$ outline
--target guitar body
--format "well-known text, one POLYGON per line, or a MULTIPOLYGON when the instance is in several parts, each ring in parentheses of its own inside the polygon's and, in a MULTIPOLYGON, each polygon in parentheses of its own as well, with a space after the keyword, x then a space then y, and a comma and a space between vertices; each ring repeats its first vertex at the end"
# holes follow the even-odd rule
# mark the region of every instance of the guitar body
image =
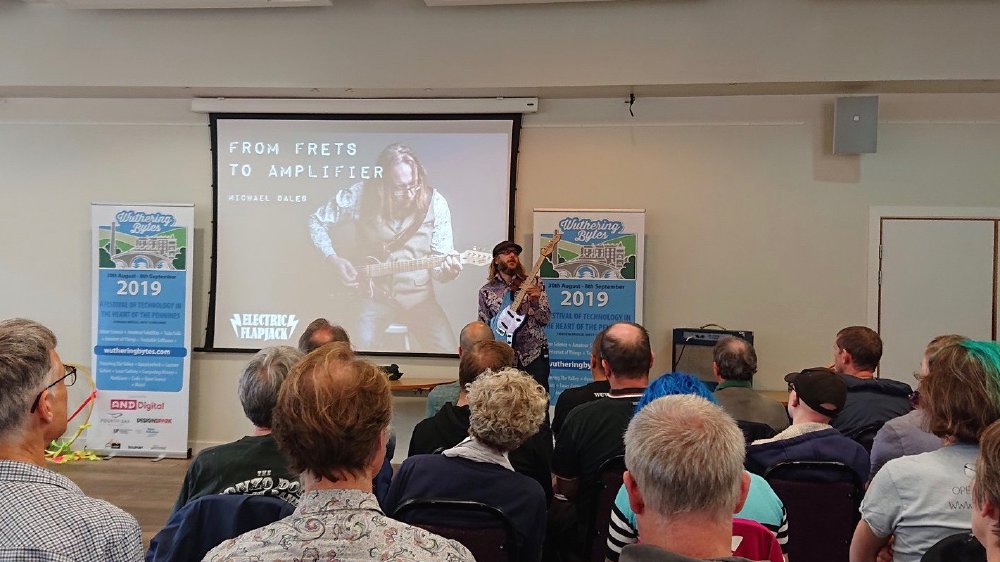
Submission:
POLYGON ((500 310, 490 321, 490 326, 494 333, 495 339, 499 341, 504 341, 509 345, 513 346, 514 337, 516 332, 520 329, 526 319, 526 315, 519 314, 510 308, 513 301, 510 291, 506 291, 500 310))

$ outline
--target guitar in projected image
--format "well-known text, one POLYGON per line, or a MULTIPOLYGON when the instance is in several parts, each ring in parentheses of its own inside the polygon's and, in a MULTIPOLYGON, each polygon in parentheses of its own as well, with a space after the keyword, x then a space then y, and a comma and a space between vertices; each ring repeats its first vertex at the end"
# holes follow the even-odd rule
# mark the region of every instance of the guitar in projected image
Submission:
POLYGON ((561 238, 561 233, 557 230, 553 234, 549 242, 541 249, 540 254, 533 266, 532 271, 522 283, 516 295, 511 297, 512 291, 505 291, 500 311, 490 321, 490 325, 497 340, 513 345, 514 337, 526 319, 526 314, 518 313, 526 294, 526 290, 537 283, 537 277, 544 259, 552 253, 561 238))
MULTIPOLYGON (((377 280, 382 277, 387 277, 395 274, 432 269, 444 263, 447 257, 442 255, 410 260, 401 260, 389 262, 383 262, 374 257, 370 256, 364 259, 364 263, 354 265, 357 275, 358 288, 371 298, 389 291, 377 288, 377 280)), ((459 260, 463 265, 488 266, 492 260, 491 254, 474 248, 459 254, 459 260)))

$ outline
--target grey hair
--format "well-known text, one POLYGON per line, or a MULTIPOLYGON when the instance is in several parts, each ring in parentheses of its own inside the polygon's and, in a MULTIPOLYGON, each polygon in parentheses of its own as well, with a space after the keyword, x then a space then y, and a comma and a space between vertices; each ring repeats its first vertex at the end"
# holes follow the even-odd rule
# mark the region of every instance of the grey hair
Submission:
POLYGON ((662 517, 698 512, 717 517, 732 516, 740 497, 740 485, 745 452, 744 437, 733 419, 720 408, 701 397, 693 395, 673 395, 656 399, 641 409, 632 419, 625 434, 625 462, 647 506, 662 517))
POLYGON ((56 337, 52 331, 35 321, 19 318, 0 321, 0 386, 3 390, 0 394, 0 435, 5 435, 19 427, 28 413, 35 396, 46 383, 53 364, 49 351, 55 349, 57 342, 56 337))
POLYGON ((238 393, 245 414, 256 427, 272 428, 272 411, 276 404, 280 388, 292 366, 306 356, 301 351, 291 346, 276 346, 260 350, 251 360, 245 369, 239 381, 238 393))
POLYGON ((514 368, 505 368, 495 372, 487 370, 469 384, 467 394, 470 410, 470 423, 469 434, 482 443, 501 452, 508 452, 517 448, 538 432, 543 421, 549 400, 547 392, 532 377, 514 368))
POLYGON ((722 378, 728 380, 749 381, 757 371, 757 357, 753 346, 748 342, 740 338, 732 336, 723 336, 717 342, 713 349, 713 360, 718 367, 722 378))

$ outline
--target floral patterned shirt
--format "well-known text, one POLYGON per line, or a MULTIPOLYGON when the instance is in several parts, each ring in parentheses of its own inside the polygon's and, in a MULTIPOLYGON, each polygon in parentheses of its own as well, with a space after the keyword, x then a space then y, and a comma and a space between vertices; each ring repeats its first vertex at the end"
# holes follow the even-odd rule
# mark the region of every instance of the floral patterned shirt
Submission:
MULTIPOLYGON (((538 303, 534 307, 530 301, 526 299, 527 305, 522 303, 521 313, 527 308, 527 316, 521 327, 515 334, 513 347, 520 367, 524 367, 539 357, 547 346, 547 339, 544 329, 551 319, 551 311, 543 283, 539 280, 538 285, 542 290, 538 303)), ((498 275, 480 289, 479 294, 479 320, 487 323, 500 312, 504 298, 504 293, 509 289, 502 277, 498 275)))
POLYGON ((239 561, 266 562, 321 561, 353 562, 357 561, 474 562, 472 554, 458 542, 444 538, 419 528, 393 520, 385 516, 373 494, 358 490, 322 489, 304 493, 294 513, 288 517, 225 542, 210 551, 204 558, 204 562, 239 561))

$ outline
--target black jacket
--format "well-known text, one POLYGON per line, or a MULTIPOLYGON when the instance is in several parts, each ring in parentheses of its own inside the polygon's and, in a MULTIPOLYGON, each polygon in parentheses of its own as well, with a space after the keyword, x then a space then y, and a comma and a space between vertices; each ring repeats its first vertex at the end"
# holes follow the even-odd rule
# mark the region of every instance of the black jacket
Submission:
POLYGON ((873 435, 886 421, 907 413, 913 409, 909 399, 912 389, 907 383, 886 379, 860 379, 850 375, 840 374, 847 386, 847 400, 843 410, 832 419, 830 424, 846 436, 856 440, 863 440, 867 434, 873 435))

